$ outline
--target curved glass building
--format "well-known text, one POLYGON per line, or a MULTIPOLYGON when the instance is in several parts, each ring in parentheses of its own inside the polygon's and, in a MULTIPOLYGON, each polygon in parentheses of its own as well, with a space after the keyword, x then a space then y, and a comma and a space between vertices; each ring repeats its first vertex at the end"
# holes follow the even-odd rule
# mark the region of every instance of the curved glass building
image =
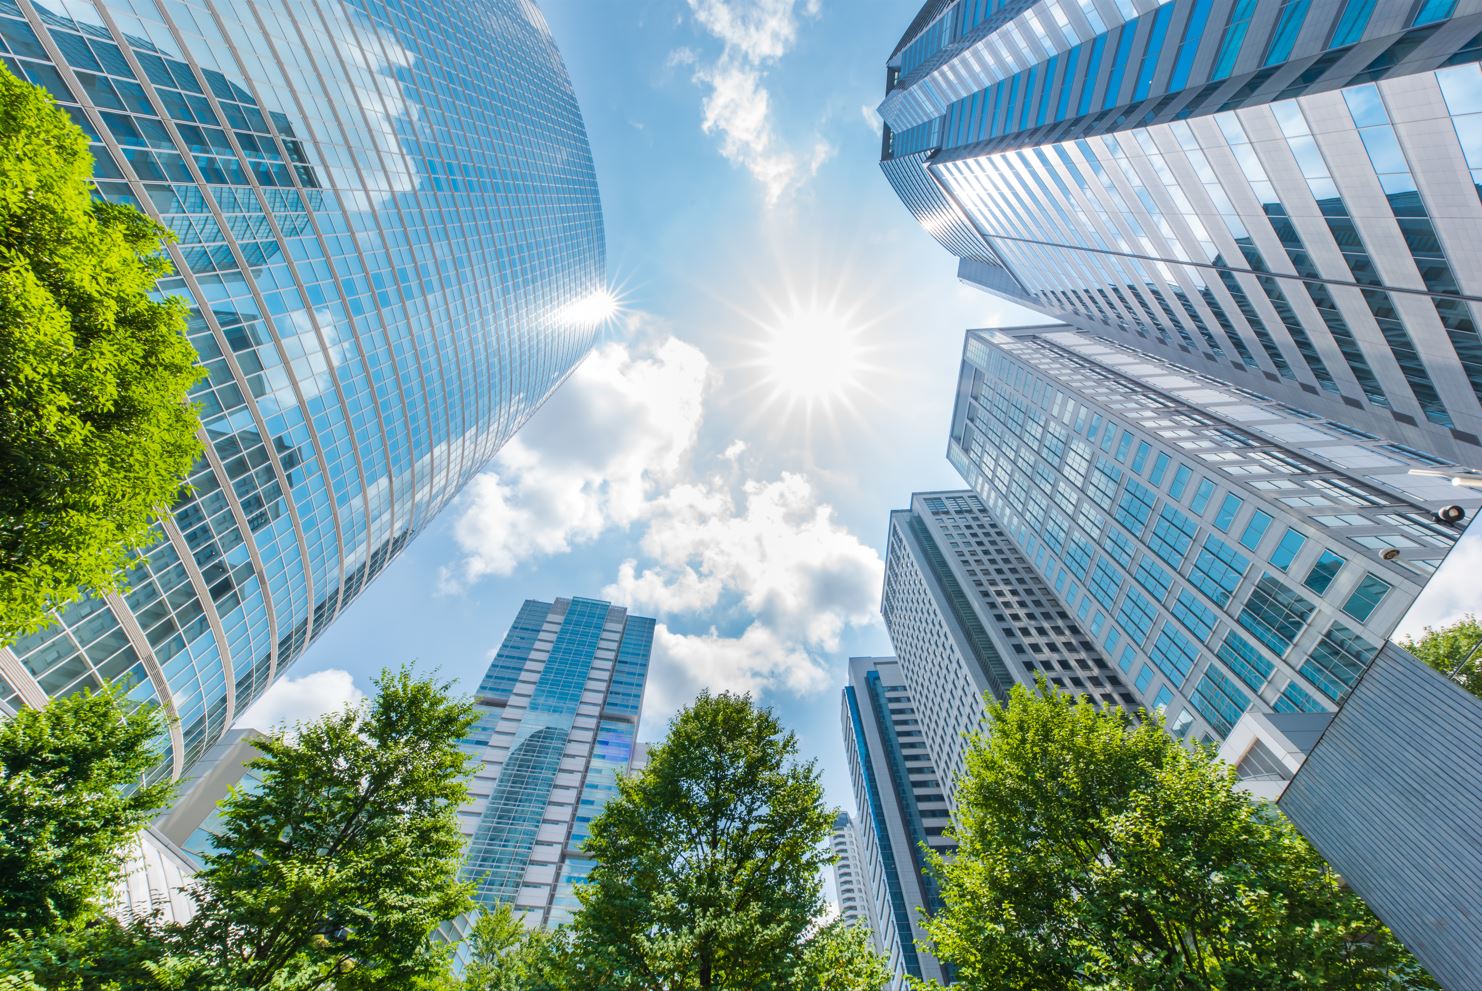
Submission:
POLYGON ((961 261, 961 278, 1069 323, 1328 418, 1356 422, 1389 440, 1462 464, 1482 464, 1482 270, 1475 251, 1482 210, 1482 3, 1477 0, 1270 0, 933 0, 924 6, 887 62, 882 169, 915 218, 961 261))
POLYGON ((141 696, 159 700, 174 714, 172 768, 176 775, 207 749, 501 446, 586 354, 596 335, 593 302, 604 298, 604 239, 593 164, 578 103, 548 27, 528 0, 0 0, 0 55, 13 72, 47 88, 92 138, 100 196, 139 205, 176 233, 170 253, 178 273, 159 288, 190 303, 190 335, 210 373, 198 389, 207 453, 190 478, 193 490, 135 573, 130 593, 78 602, 51 627, 0 652, 0 703, 29 705, 100 679, 133 676, 141 696))

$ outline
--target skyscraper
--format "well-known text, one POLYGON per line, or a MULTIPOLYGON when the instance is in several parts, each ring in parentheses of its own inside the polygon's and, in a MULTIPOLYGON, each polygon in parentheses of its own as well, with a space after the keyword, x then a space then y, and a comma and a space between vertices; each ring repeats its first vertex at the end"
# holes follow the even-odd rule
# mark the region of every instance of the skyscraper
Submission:
POLYGON ((1478 329, 1482 273, 1474 248, 1482 208, 1482 5, 1475 0, 1256 2, 1250 0, 1039 0, 1027 3, 933 0, 922 8, 888 61, 882 169, 915 218, 961 261, 961 278, 1061 320, 1278 400, 1462 464, 1482 464, 1482 341, 1478 329))
POLYGON ((580 110, 546 23, 528 0, 433 0, 413 6, 380 0, 140 2, 8 0, 0 6, 0 40, 10 69, 47 88, 91 136, 100 197, 140 205, 178 236, 168 250, 177 272, 159 287, 188 301, 191 339, 210 374, 192 396, 201 407, 206 454, 189 478, 193 489, 133 575, 131 592, 76 603, 59 622, 0 651, 0 705, 32 704, 96 681, 128 676, 172 715, 170 770, 177 775, 198 758, 510 437, 590 349, 604 292, 604 242, 596 180, 580 110))
POLYGON ((922 736, 920 713, 895 658, 851 658, 841 711, 843 734, 860 821, 861 874, 876 944, 897 976, 893 988, 904 989, 906 976, 942 980, 942 965, 916 945, 926 939, 921 912, 936 909, 938 895, 934 883, 927 877, 924 847, 946 854, 953 846, 943 834, 949 820, 948 800, 922 736))
POLYGON ((862 925, 874 932, 870 902, 864 881, 863 866, 859 837, 854 819, 846 812, 841 811, 837 815, 830 833, 830 843, 835 859, 832 868, 841 920, 845 925, 862 925))
POLYGON ((968 333, 948 458, 978 493, 1023 556, 1127 679, 1143 705, 1165 709, 1173 732, 1212 740, 1224 737, 1245 710, 1327 712, 1342 701, 1461 533, 1435 516, 1449 502, 1476 509, 1479 494, 1408 472, 1438 464, 1427 454, 1198 374, 1132 348, 1059 327, 1012 332, 975 331, 968 333))
POLYGON ((471 798, 460 814, 461 828, 469 840, 463 875, 475 884, 475 899, 486 907, 508 903, 532 925, 559 925, 577 906, 572 885, 584 879, 592 864, 579 852, 593 820, 616 791, 617 774, 630 769, 656 622, 598 600, 558 598, 554 603, 525 601, 475 694, 479 717, 464 744, 481 763, 471 785, 471 798))
POLYGON ((949 792, 965 766, 966 741, 963 734, 982 724, 984 697, 1005 698, 1013 684, 1032 684, 1039 674, 1060 690, 1091 696, 1098 704, 1135 707, 1135 699, 1114 668, 1023 555, 1010 535, 972 491, 914 493, 910 508, 891 513, 881 611, 899 661, 901 675, 919 706, 920 731, 949 792))

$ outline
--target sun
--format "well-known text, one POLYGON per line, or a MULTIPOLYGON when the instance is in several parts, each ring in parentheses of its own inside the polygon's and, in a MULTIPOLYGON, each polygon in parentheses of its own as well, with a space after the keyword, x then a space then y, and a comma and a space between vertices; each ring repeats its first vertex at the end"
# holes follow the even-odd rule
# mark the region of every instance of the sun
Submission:
POLYGON ((779 398, 802 403, 808 407, 825 406, 842 399, 858 384, 863 367, 863 327, 851 312, 830 306, 800 305, 780 314, 767 324, 761 345, 762 354, 758 363, 764 371, 765 378, 779 398))

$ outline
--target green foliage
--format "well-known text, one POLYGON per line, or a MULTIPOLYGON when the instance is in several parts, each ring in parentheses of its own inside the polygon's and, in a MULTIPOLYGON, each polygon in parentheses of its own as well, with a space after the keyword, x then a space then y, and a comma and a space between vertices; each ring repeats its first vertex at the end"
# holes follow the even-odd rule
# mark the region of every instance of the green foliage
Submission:
POLYGON ((479 917, 472 934, 473 960, 465 975, 462 991, 577 991, 585 986, 572 980, 578 971, 572 957, 569 931, 563 928, 527 930, 506 905, 479 917))
POLYGON ((78 598, 81 591, 105 592, 124 588, 124 570, 135 553, 153 539, 152 522, 173 504, 200 449, 196 436, 198 417, 186 393, 203 373, 185 335, 185 306, 177 299, 155 301, 149 294, 170 265, 158 252, 165 231, 131 206, 99 202, 90 196, 91 159, 86 136, 44 91, 19 80, 0 66, 0 479, 0 646, 46 623, 49 609, 78 598))
POLYGON ((201 910, 182 935, 196 966, 186 986, 194 989, 301 991, 327 987, 340 991, 413 987, 446 971, 446 947, 430 939, 436 926, 473 908, 468 887, 457 880, 463 845, 457 826, 456 809, 466 798, 467 759, 458 742, 473 720, 472 705, 450 699, 446 687, 403 670, 381 674, 375 700, 297 728, 297 737, 277 736, 257 743, 263 754, 252 763, 262 783, 255 793, 236 792, 223 804, 222 829, 193 890, 201 910))
POLYGON ((160 709, 130 701, 118 685, 54 699, 43 709, 25 709, 0 724, 0 931, 45 930, 95 918, 125 854, 125 848, 174 794, 171 783, 141 785, 143 777, 161 758, 154 745, 165 727, 160 709))
MULTIPOLYGON (((1449 677, 1482 641, 1482 624, 1474 614, 1468 614, 1460 620, 1447 626, 1426 628, 1419 639, 1407 639, 1400 641, 1400 645, 1432 668, 1449 677)), ((1482 697, 1482 657, 1474 656, 1456 675, 1455 680, 1475 696, 1482 697)))
POLYGON ((846 926, 837 920, 812 936, 804 946, 801 963, 795 976, 795 987, 801 991, 883 991, 889 986, 893 975, 886 962, 874 950, 868 929, 862 926, 846 926))
POLYGON ((1006 706, 990 706, 988 731, 974 738, 959 791, 955 832, 959 847, 951 863, 935 858, 945 906, 927 925, 939 958, 957 967, 957 988, 998 991, 1350 991, 1434 987, 1394 937, 1340 881, 1274 806, 1254 802, 1236 789, 1233 772, 1206 750, 1190 751, 1167 733, 1157 716, 1135 721, 1119 711, 1099 712, 1087 701, 1055 693, 1042 681, 1036 691, 1016 686, 1006 706))
POLYGON ((185 961, 171 954, 169 936, 155 919, 140 919, 126 925, 104 914, 83 923, 69 923, 40 934, 13 934, 0 945, 0 991, 11 991, 5 980, 16 982, 16 987, 25 991, 168 991, 189 986, 175 979, 185 961))
POLYGON ((619 792, 593 823, 585 851, 596 861, 587 883, 577 889, 583 905, 572 924, 579 987, 652 991, 793 989, 807 950, 807 935, 822 906, 819 869, 830 857, 820 847, 834 815, 824 807, 816 764, 798 762, 796 738, 746 696, 704 694, 674 719, 665 742, 652 750, 644 772, 620 779, 619 792))

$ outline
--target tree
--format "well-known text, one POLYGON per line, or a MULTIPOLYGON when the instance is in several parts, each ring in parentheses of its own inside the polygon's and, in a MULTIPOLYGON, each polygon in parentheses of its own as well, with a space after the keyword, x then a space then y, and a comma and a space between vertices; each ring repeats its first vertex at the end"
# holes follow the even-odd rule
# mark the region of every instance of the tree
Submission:
POLYGON ((862 926, 846 926, 838 920, 818 930, 805 944, 795 986, 802 991, 883 991, 891 982, 893 975, 886 962, 874 950, 868 930, 862 926))
POLYGON ((121 686, 111 685, 50 700, 43 709, 25 709, 0 724, 0 932, 43 931, 91 920, 101 912, 105 896, 117 877, 128 845, 169 800, 175 789, 169 782, 145 784, 142 777, 162 759, 157 745, 166 724, 160 708, 130 700, 121 686))
POLYGON ((1474 695, 1482 697, 1482 659, 1473 655, 1482 643, 1482 624, 1474 614, 1468 614, 1461 619, 1449 625, 1438 627, 1426 627, 1419 639, 1407 638, 1400 641, 1400 645, 1429 666, 1448 677, 1455 675, 1454 680, 1474 695))
MULTIPOLYGON (((619 779, 619 793, 594 821, 584 851, 596 862, 578 893, 582 906, 572 923, 577 987, 629 991, 770 991, 808 986, 797 982, 806 968, 810 931, 823 906, 819 869, 830 857, 821 847, 834 814, 824 807, 816 763, 799 763, 795 735, 784 732, 771 711, 756 707, 748 696, 705 693, 675 717, 664 742, 651 750, 645 771, 619 779)), ((818 962, 829 943, 819 945, 812 962, 818 962)))
POLYGON ((126 588, 124 571, 135 554, 157 536, 151 524, 175 502, 200 448, 196 435, 199 417, 187 400, 188 389, 204 374, 185 335, 185 306, 179 299, 151 299, 156 280, 171 270, 159 250, 164 230, 131 206, 98 201, 90 195, 91 160, 86 136, 43 90, 21 81, 0 66, 0 479, 0 646, 47 623, 48 610, 78 598, 82 591, 105 592, 126 588))
POLYGON ((1006 705, 990 705, 987 730, 973 738, 959 792, 954 832, 959 845, 951 863, 934 857, 945 907, 926 924, 939 958, 955 966, 958 988, 1002 991, 1290 991, 1321 988, 1354 991, 1433 986, 1406 951, 1273 806, 1253 801, 1235 787, 1235 774, 1207 749, 1190 750, 1166 732, 1160 717, 1144 713, 1140 720, 1056 693, 1042 680, 1036 690, 1016 686, 1006 705))
POLYGON ((251 763, 261 783, 255 792, 235 791, 222 805, 222 828, 192 891, 200 910, 181 936, 197 968, 185 985, 193 989, 304 991, 332 988, 336 991, 412 987, 445 970, 447 947, 431 938, 437 926, 473 908, 469 887, 456 879, 464 847, 455 814, 467 795, 465 780, 471 767, 458 742, 474 719, 470 703, 451 700, 446 687, 403 670, 381 674, 375 699, 297 728, 296 736, 279 735, 257 742, 263 754, 251 763))
POLYGON ((473 959, 464 977, 462 991, 574 991, 585 986, 571 982, 574 972, 569 931, 563 928, 527 930, 506 904, 485 913, 476 922, 471 936, 473 959))

